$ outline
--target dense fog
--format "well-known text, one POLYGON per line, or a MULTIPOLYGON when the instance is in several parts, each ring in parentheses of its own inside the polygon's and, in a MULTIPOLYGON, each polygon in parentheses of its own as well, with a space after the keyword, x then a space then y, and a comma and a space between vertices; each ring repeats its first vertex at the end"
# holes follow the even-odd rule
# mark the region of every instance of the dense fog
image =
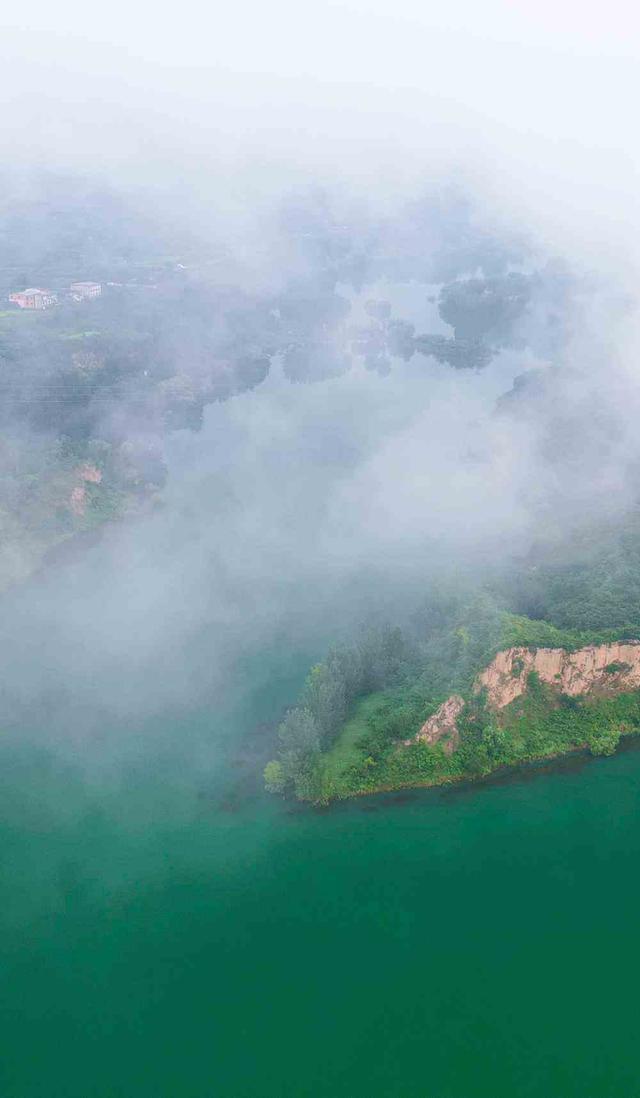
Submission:
POLYGON ((622 38, 600 39, 597 12, 553 36, 550 11, 532 25, 494 3, 481 21, 458 5, 466 30, 405 4, 394 15, 352 4, 341 9, 313 4, 309 28, 290 4, 265 13, 247 4, 218 24, 196 6, 175 39, 166 21, 74 13, 73 32, 63 30, 72 6, 7 22, 4 162, 0 219, 3 296, 27 285, 65 287, 75 279, 97 279, 105 288, 100 300, 80 306, 63 302, 36 328, 7 322, 2 332, 2 687, 7 725, 24 720, 77 743, 113 717, 113 741, 127 741, 127 721, 224 698, 235 666, 273 648, 317 654, 368 620, 405 620, 434 587, 482 583, 550 551, 570 559, 582 531, 621 522, 637 504, 636 213, 632 180, 637 154, 615 104, 633 63, 622 38))

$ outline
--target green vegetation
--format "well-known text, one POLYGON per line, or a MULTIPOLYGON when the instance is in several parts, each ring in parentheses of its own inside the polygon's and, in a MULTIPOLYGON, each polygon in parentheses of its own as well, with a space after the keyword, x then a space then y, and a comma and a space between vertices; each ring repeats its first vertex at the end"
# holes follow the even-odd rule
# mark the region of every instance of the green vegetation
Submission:
MULTIPOLYGON (((640 693, 629 693, 617 697, 579 700, 558 696, 534 680, 526 694, 498 715, 488 712, 481 698, 470 700, 459 721, 460 745, 455 754, 447 755, 440 744, 429 746, 420 742, 405 747, 398 739, 397 714, 399 701, 410 705, 410 697, 377 695, 361 700, 331 750, 322 759, 319 779, 312 799, 324 801, 383 790, 477 779, 501 768, 561 755, 587 747, 593 755, 609 755, 614 752, 622 735, 640 732, 640 693)), ((405 732, 416 732, 421 717, 405 732)))
POLYGON ((415 684, 425 698, 441 701, 452 692, 467 694, 477 673, 489 664, 498 651, 511 647, 533 648, 550 647, 574 651, 587 645, 608 643, 618 640, 640 638, 640 626, 634 625, 611 629, 578 629, 560 628, 551 622, 532 619, 508 612, 496 597, 483 590, 470 595, 464 592, 457 596, 430 597, 416 615, 415 626, 419 631, 417 639, 422 670, 415 684))
POLYGON ((374 694, 361 699, 330 750, 322 756, 319 771, 319 799, 324 801, 383 788, 424 782, 435 776, 438 769, 446 770, 449 760, 440 747, 428 748, 420 744, 397 748, 398 742, 415 734, 434 707, 421 697, 419 691, 407 687, 374 694))
POLYGON ((59 339, 66 341, 80 341, 102 335, 99 330, 95 329, 96 330, 80 331, 75 331, 65 334, 60 334, 59 339))
POLYGON ((501 577, 499 584, 500 595, 513 610, 534 619, 544 619, 562 630, 617 630, 623 632, 640 621, 640 509, 635 509, 621 521, 584 524, 571 539, 539 546, 532 560, 515 568, 510 576, 501 577))
POLYGON ((351 717, 345 724, 336 740, 322 758, 321 773, 323 788, 338 788, 344 772, 360 764, 366 739, 372 732, 372 722, 385 704, 386 696, 382 691, 361 698, 355 705, 351 717))
MULTIPOLYGON (((535 673, 529 674, 527 692, 497 714, 488 709, 483 695, 472 692, 475 675, 506 647, 560 647, 571 651, 588 645, 640 637, 640 628, 571 630, 506 612, 486 591, 470 597, 445 595, 430 598, 415 617, 413 634, 388 629, 374 632, 354 647, 337 650, 311 671, 298 706, 290 711, 280 727, 280 754, 265 770, 266 788, 320 803, 373 791, 478 778, 495 770, 588 747, 593 755, 612 754, 622 734, 640 731, 640 693, 603 697, 570 698, 541 683, 535 673), (449 755, 442 744, 406 743, 452 692, 461 693, 467 703, 458 721, 460 743, 449 755)), ((625 668, 614 662, 607 670, 612 674, 625 668)))
POLYGON ((277 761, 270 761, 266 766, 264 772, 265 787, 268 792, 275 793, 283 792, 285 788, 285 780, 283 767, 281 763, 277 761))
POLYGON ((548 621, 532 619, 521 615, 505 614, 503 618, 502 627, 501 647, 544 647, 561 648, 570 651, 592 644, 603 644, 619 639, 625 635, 625 630, 580 629, 560 628, 548 621))
POLYGON ((315 666, 307 678, 298 705, 287 713, 278 730, 279 748, 278 760, 268 764, 265 773, 265 783, 273 789, 274 781, 282 791, 292 791, 300 799, 325 800, 333 794, 324 790, 321 753, 329 748, 343 727, 348 714, 358 698, 377 692, 386 685, 402 680, 409 672, 411 652, 399 629, 383 627, 364 633, 353 646, 333 649, 325 661, 315 666))
POLYGON ((138 485, 139 465, 135 460, 128 463, 126 450, 98 441, 79 443, 66 438, 51 442, 5 432, 0 445, 0 590, 24 578, 40 565, 48 552, 74 535, 84 533, 135 509, 151 491, 152 469, 148 464, 148 479, 138 485))

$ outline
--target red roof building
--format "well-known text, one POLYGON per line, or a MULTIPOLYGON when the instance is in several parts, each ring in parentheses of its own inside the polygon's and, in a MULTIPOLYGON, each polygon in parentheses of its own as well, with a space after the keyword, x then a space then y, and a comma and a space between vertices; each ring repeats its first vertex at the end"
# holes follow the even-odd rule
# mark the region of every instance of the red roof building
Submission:
POLYGON ((10 294, 9 300, 24 309, 35 309, 40 310, 49 308, 53 306, 57 303, 57 295, 48 290, 37 288, 28 288, 23 291, 10 294))

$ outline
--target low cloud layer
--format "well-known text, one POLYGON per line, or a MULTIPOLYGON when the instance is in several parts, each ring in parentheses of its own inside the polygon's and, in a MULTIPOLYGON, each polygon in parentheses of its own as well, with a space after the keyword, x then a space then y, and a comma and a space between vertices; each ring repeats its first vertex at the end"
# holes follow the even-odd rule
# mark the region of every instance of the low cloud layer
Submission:
MULTIPOLYGON (((7 723, 29 719, 88 742, 106 724, 121 741, 149 715, 221 698, 239 661, 277 644, 317 650, 371 615, 407 614, 429 585, 458 573, 479 575, 525 556, 536 543, 566 539, 583 524, 616 520, 636 504, 637 445, 637 146, 630 119, 637 69, 626 39, 615 37, 597 54, 597 13, 553 39, 545 9, 522 22, 493 4, 484 22, 461 4, 447 26, 407 6, 394 13, 353 4, 342 10, 313 5, 310 32, 292 4, 264 12, 246 4, 219 27, 201 12, 174 42, 167 23, 134 20, 127 49, 121 11, 88 23, 84 9, 72 35, 35 10, 33 27, 9 20, 4 48, 11 105, 3 120, 8 221, 31 187, 37 206, 42 169, 64 181, 78 175, 127 198, 137 211, 130 224, 115 201, 104 239, 131 239, 134 262, 144 264, 159 224, 173 280, 149 328, 150 370, 158 370, 158 388, 147 402, 142 365, 128 388, 98 392, 84 422, 64 422, 116 448, 163 446, 167 477, 155 510, 109 528, 104 538, 4 596, 0 656, 7 723), (205 406, 200 431, 166 417, 205 406), (207 253, 206 271, 181 251, 187 236, 207 253), (213 303, 189 314, 189 304, 204 285, 213 303)), ((25 417, 23 405, 49 407, 68 380, 110 366, 103 347, 32 360, 29 396, 12 390, 8 431, 49 440, 52 422, 25 417)), ((26 217, 23 232, 31 234, 29 278, 52 271, 74 232, 50 236, 57 248, 41 248, 40 224, 26 217)), ((127 323, 122 330, 136 335, 138 316, 122 295, 127 323)), ((104 245, 105 272, 116 260, 104 245)))

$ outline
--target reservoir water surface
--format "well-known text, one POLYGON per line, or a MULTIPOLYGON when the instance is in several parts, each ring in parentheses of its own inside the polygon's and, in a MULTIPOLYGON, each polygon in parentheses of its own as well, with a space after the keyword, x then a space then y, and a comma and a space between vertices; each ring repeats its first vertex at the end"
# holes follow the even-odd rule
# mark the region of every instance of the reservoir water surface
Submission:
POLYGON ((326 810, 299 808, 262 794, 255 765, 237 749, 253 718, 250 700, 218 729, 224 763, 200 782, 179 763, 186 744, 210 742, 212 713, 201 710, 157 731, 160 745, 117 774, 88 777, 70 762, 14 733, 6 736, 2 754, 2 1027, 1 1088, 4 1098, 408 1098, 630 1098, 640 1092, 640 1050, 636 1030, 640 896, 640 751, 632 747, 607 760, 573 760, 480 786, 359 800, 326 810))

